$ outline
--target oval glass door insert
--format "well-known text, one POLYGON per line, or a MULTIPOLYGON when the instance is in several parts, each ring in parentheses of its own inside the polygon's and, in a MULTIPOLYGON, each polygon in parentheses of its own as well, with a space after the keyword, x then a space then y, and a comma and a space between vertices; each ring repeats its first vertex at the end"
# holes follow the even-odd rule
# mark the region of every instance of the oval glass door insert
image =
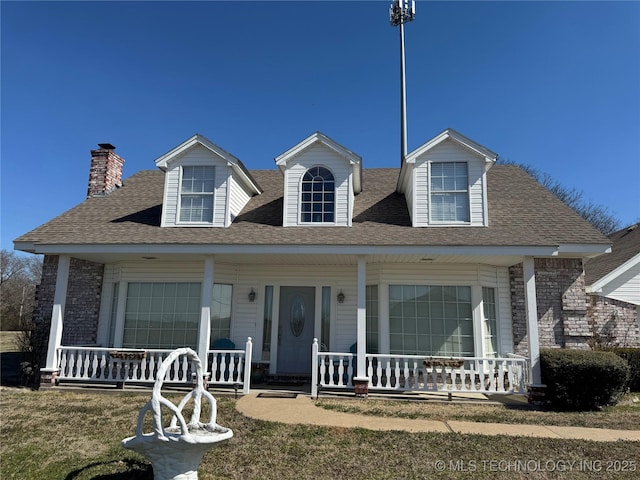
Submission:
POLYGON ((303 298, 299 295, 296 295, 292 302, 290 314, 290 329, 293 336, 298 337, 302 334, 304 328, 305 320, 305 307, 303 298))

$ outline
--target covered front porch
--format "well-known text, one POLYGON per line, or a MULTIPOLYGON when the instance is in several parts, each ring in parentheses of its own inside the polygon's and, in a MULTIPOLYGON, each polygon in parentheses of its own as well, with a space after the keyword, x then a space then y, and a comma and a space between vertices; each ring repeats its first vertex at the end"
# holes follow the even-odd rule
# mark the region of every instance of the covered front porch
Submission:
MULTIPOLYGON (((181 281, 189 283, 191 303, 196 305, 185 337, 186 345, 196 349, 212 386, 233 387, 247 394, 252 387, 252 371, 260 370, 266 374, 308 376, 314 397, 320 391, 351 391, 363 385, 371 392, 418 392, 526 394, 528 385, 540 384, 533 256, 468 255, 366 254, 324 255, 310 252, 297 254, 154 256, 154 262, 115 256, 102 258, 105 272, 101 288, 100 313, 95 344, 70 344, 62 341, 63 331, 69 324, 64 312, 69 292, 71 256, 58 255, 46 366, 41 370, 43 384, 63 382, 138 384, 153 384, 157 367, 173 348, 164 348, 138 339, 161 335, 146 324, 168 314, 166 305, 155 311, 154 302, 162 304, 163 295, 147 297, 150 306, 144 312, 131 306, 140 301, 143 289, 164 291, 180 291, 181 281), (514 355, 507 266, 519 260, 523 264, 528 355, 514 355), (229 304, 227 324, 213 313, 222 290, 229 304), (214 346, 221 337, 233 339, 233 348, 214 346)), ((164 383, 191 383, 192 375, 189 363, 178 358, 164 383)), ((100 259, 93 254, 86 260, 95 262, 100 259)))

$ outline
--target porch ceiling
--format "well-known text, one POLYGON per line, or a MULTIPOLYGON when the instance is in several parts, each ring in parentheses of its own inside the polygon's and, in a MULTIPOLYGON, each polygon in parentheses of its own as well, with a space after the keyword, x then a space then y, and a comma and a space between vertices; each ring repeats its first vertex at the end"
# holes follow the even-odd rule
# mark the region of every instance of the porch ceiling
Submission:
MULTIPOLYGON (((215 260, 217 264, 266 265, 357 265, 358 255, 349 254, 215 254, 215 260)), ((424 265, 437 264, 482 264, 498 266, 509 266, 522 262, 522 255, 464 255, 426 254, 380 254, 364 255, 368 264, 420 264, 424 265)), ((203 262, 207 255, 201 254, 129 253, 86 253, 69 254, 73 257, 103 264, 140 261, 150 263, 161 262, 203 262)))

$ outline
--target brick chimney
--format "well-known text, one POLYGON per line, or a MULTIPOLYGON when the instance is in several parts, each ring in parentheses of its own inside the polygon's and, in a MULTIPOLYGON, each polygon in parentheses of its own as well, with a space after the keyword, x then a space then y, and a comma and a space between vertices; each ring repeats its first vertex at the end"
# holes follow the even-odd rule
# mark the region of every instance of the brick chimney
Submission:
POLYGON ((91 161, 87 194, 87 198, 99 196, 105 196, 115 189, 122 186, 122 172, 124 161, 125 160, 114 152, 115 148, 113 145, 106 143, 97 144, 100 148, 96 150, 91 150, 91 161))

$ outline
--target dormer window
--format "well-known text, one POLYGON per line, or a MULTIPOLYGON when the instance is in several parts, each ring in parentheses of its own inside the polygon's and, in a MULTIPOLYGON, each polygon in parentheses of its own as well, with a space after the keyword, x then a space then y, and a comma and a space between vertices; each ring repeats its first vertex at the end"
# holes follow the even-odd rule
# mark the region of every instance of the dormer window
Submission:
POLYGON ((155 163, 165 174, 165 180, 161 222, 161 227, 194 227, 198 228, 221 227, 229 227, 253 196, 262 193, 262 189, 239 159, 199 134, 198 133, 157 159, 155 163))
POLYGON ((405 161, 402 165, 396 191, 404 194, 413 227, 446 227, 489 226, 489 221, 486 173, 497 160, 497 154, 476 143, 451 129, 447 129, 407 155, 405 161))
POLYGON ((324 223, 333 223, 335 218, 335 180, 333 174, 327 168, 321 167, 311 167, 304 175, 302 179, 301 192, 301 222, 324 223))
POLYGON ((447 223, 466 223, 470 222, 468 168, 467 162, 433 162, 431 166, 430 173, 431 221, 447 223))
POLYGON ((354 198, 362 189, 361 158, 320 132, 316 132, 274 159, 283 174, 283 227, 315 227, 319 226, 348 227, 352 225, 354 198))
POLYGON ((180 187, 180 213, 179 218, 180 222, 191 223, 213 223, 213 211, 215 184, 215 166, 183 166, 180 187))

